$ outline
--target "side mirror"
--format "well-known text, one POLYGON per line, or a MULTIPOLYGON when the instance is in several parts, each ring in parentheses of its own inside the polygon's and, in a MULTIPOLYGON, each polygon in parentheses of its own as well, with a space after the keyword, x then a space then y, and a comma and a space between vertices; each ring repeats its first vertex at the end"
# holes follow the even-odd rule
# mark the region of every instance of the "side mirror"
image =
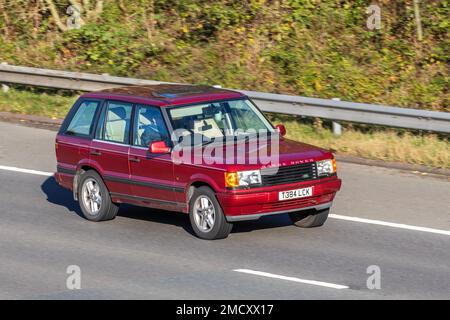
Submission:
POLYGON ((151 143, 149 147, 149 152, 153 154, 163 154, 170 153, 171 149, 172 148, 168 147, 165 141, 155 141, 151 143))
POLYGON ((276 128, 277 132, 281 135, 280 136, 284 137, 286 134, 286 129, 284 125, 282 124, 278 124, 277 126, 276 124, 276 128))

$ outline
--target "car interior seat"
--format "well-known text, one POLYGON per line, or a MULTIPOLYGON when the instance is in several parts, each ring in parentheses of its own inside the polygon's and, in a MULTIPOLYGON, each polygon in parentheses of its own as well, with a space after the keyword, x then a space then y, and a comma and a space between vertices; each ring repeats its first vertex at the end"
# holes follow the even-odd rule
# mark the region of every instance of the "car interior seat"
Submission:
POLYGON ((218 126, 214 119, 210 118, 209 119, 199 120, 197 120, 193 121, 193 132, 195 133, 199 133, 209 138, 211 138, 223 136, 223 134, 221 130, 218 126))
POLYGON ((151 119, 149 114, 145 113, 139 113, 138 122, 139 125, 138 130, 138 134, 136 138, 137 141, 136 142, 137 145, 142 145, 142 136, 145 130, 146 126, 150 125, 151 123, 151 119))
POLYGON ((128 138, 128 133, 129 129, 130 121, 127 116, 126 108, 122 106, 118 106, 116 107, 112 107, 108 109, 106 126, 105 127, 105 137, 107 140, 119 142, 126 142, 128 138))

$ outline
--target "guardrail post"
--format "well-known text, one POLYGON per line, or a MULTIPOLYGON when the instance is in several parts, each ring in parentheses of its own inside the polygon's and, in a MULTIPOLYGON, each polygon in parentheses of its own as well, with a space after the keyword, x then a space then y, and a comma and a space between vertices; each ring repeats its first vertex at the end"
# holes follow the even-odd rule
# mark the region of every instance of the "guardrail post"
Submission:
MULTIPOLYGON (((5 84, 1 84, 2 89, 3 93, 4 91, 5 93, 9 91, 9 86, 5 84)), ((1 65, 5 66, 9 64, 6 62, 1 62, 0 65, 1 65)))
POLYGON ((332 122, 332 127, 333 133, 334 135, 339 136, 342 134, 342 128, 341 124, 337 123, 339 122, 332 122))
MULTIPOLYGON (((334 121, 332 123, 332 130, 334 135, 339 136, 342 134, 342 126, 338 122, 334 121)), ((340 101, 340 98, 332 98, 332 100, 336 101, 340 101)))

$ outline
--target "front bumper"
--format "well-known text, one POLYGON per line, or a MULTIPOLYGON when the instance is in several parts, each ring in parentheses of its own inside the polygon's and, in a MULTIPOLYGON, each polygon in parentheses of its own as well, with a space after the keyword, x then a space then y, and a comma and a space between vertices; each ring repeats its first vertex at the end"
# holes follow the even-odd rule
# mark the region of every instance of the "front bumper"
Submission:
POLYGON ((279 214, 310 209, 322 210, 330 207, 336 193, 341 188, 341 180, 336 177, 332 177, 319 180, 300 182, 302 183, 289 184, 271 187, 218 193, 217 197, 223 209, 227 220, 231 222, 234 221, 255 220, 266 215, 279 214), (278 196, 278 192, 307 187, 313 187, 313 193, 310 197, 279 201, 278 196))
POLYGON ((226 216, 227 221, 230 222, 247 221, 252 220, 256 220, 264 216, 270 215, 283 214, 287 213, 313 209, 318 210, 322 210, 330 208, 332 204, 332 202, 322 204, 313 206, 284 210, 272 212, 255 214, 243 215, 230 216, 226 216))

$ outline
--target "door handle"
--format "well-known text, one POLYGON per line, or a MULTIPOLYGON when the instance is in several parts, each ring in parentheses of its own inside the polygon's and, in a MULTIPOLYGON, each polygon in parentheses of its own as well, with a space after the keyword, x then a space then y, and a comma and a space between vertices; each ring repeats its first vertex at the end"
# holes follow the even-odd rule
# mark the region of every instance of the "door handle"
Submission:
POLYGON ((101 154, 101 152, 97 150, 91 150, 90 153, 90 155, 100 156, 101 154))
POLYGON ((140 161, 140 159, 136 157, 131 157, 130 156, 129 161, 139 163, 140 161))

